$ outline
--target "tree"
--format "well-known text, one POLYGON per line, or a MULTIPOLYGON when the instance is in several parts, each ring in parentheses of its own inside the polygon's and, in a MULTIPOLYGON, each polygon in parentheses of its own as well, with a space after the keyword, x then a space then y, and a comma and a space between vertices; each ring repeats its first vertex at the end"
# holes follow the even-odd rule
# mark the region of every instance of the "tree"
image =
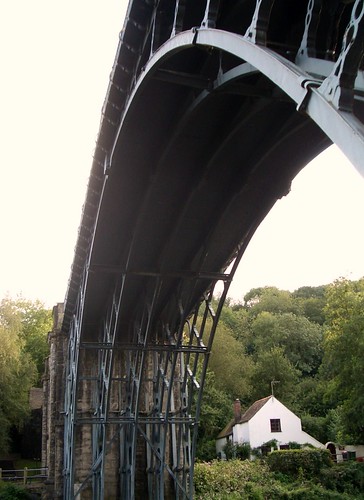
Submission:
POLYGON ((237 397, 246 401, 250 394, 250 376, 252 365, 252 360, 245 353, 244 347, 239 341, 235 339, 230 330, 225 325, 220 324, 217 329, 214 340, 209 365, 210 369, 215 373, 216 386, 227 393, 233 402, 237 397))
POLYGON ((16 334, 2 325, 0 325, 0 343, 1 347, 0 354, 0 450, 7 451, 9 443, 9 431, 12 425, 20 427, 29 412, 29 390, 36 379, 36 368, 29 354, 23 351, 21 342, 19 338, 16 334))
POLYGON ((314 377, 305 377, 301 379, 297 388, 297 401, 296 405, 297 411, 306 413, 314 417, 325 417, 330 409, 332 409, 332 405, 327 402, 325 398, 325 392, 327 388, 327 383, 321 379, 320 374, 314 377))
POLYGON ((323 325, 325 320, 325 314, 324 310, 326 302, 325 294, 327 286, 310 287, 306 286, 298 289, 294 291, 292 295, 295 300, 299 301, 300 305, 300 309, 303 315, 307 317, 310 321, 323 325))
POLYGON ((299 313, 299 306, 289 291, 282 291, 275 287, 262 287, 253 289, 244 296, 245 307, 247 307, 251 314, 256 315, 263 311, 274 313, 284 313, 286 312, 299 313))
POLYGON ((316 373, 321 363, 322 355, 322 327, 309 321, 306 317, 289 313, 273 314, 265 311, 260 313, 252 323, 251 327, 257 355, 274 347, 279 347, 283 349, 285 355, 292 365, 299 370, 305 375, 316 373))
POLYGON ((223 308, 221 313, 220 320, 220 324, 224 324, 230 331, 232 335, 235 339, 244 341, 245 335, 247 331, 248 333, 250 322, 250 317, 249 313, 245 307, 241 304, 231 304, 227 303, 223 308))
POLYGON ((196 454, 197 459, 206 461, 216 458, 216 437, 232 416, 232 400, 227 396, 225 392, 217 387, 215 374, 212 371, 208 370, 206 375, 205 386, 201 405, 200 420, 198 431, 198 440, 196 454))
POLYGON ((39 383, 44 369, 44 359, 48 352, 47 339, 47 333, 51 325, 51 319, 50 312, 44 309, 43 305, 38 301, 32 302, 23 299, 13 300, 7 297, 0 301, 0 433, 0 450, 5 451, 9 444, 9 431, 12 426, 21 427, 29 413, 29 390, 34 384, 39 383))
POLYGON ((259 355, 252 372, 251 381, 253 388, 252 392, 253 400, 259 399, 270 394, 271 390, 271 381, 279 382, 274 387, 274 393, 280 400, 286 404, 294 400, 296 392, 296 386, 299 379, 299 373, 292 365, 284 353, 284 350, 280 347, 272 347, 269 351, 265 351, 259 355))
POLYGON ((364 419, 363 415, 364 401, 364 370, 363 366, 364 352, 364 279, 353 281, 343 279, 335 282, 328 288, 326 309, 327 327, 325 335, 325 350, 323 372, 327 380, 327 386, 326 397, 336 402, 339 420, 341 424, 339 435, 344 440, 360 443, 364 442, 364 419))
POLYGON ((44 308, 44 306, 39 300, 31 301, 21 298, 14 300, 7 297, 0 302, 0 322, 7 330, 12 332, 20 338, 22 349, 29 354, 37 369, 37 377, 36 384, 39 385, 44 371, 44 363, 48 353, 48 348, 47 335, 52 326, 52 318, 51 311, 44 308))

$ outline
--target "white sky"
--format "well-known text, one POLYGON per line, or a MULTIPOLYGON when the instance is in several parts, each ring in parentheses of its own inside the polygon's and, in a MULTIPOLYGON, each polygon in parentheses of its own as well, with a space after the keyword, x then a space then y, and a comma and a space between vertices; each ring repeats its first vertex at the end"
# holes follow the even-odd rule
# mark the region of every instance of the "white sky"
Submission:
MULTIPOLYGON (((2 5, 0 19, 0 53, 1 57, 0 118, 1 145, 0 184, 1 243, 0 248, 0 299, 8 292, 13 297, 20 293, 30 299, 39 298, 49 306, 64 300, 95 142, 97 135, 102 107, 124 17, 126 2, 122 0, 65 0, 59 3, 52 0, 13 0, 2 5)), ((364 275, 364 239, 362 218, 364 213, 364 180, 335 148, 331 148, 313 162, 295 179, 290 195, 279 201, 258 230, 248 249, 232 286, 230 295, 239 300, 252 287, 272 285, 291 290, 303 285, 315 286, 332 281, 340 276, 356 279, 364 275)))

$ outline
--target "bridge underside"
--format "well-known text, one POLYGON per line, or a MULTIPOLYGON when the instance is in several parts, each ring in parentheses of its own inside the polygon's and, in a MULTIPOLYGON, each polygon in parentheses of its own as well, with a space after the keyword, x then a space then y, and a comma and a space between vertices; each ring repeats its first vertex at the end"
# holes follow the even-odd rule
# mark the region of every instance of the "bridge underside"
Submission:
POLYGON ((191 288, 191 277, 208 276, 223 272, 236 254, 237 247, 249 240, 257 226, 278 198, 288 193, 292 177, 331 142, 312 120, 296 111, 296 104, 259 73, 235 80, 208 94, 204 99, 184 81, 183 76, 173 76, 182 66, 184 73, 193 74, 197 67, 219 63, 219 54, 212 55, 204 48, 191 48, 170 58, 141 88, 130 105, 111 158, 96 230, 87 291, 85 335, 94 338, 98 318, 103 315, 104 306, 100 297, 106 299, 116 275, 128 268, 127 291, 123 304, 121 339, 125 340, 127 326, 137 310, 144 306, 141 294, 153 293, 156 273, 163 278, 156 308, 156 316, 162 321, 174 322, 173 315, 178 313, 178 301, 182 300, 187 309, 192 309, 211 280, 207 278, 195 279, 191 288), (172 82, 167 81, 172 73, 172 82))
MULTIPOLYGON (((87 376, 88 383, 80 381, 77 387, 83 402, 78 404, 77 425, 89 426, 89 437, 82 436, 73 453, 84 453, 88 440, 101 442, 89 466, 100 483, 94 488, 103 499, 101 468, 116 471, 108 462, 118 448, 124 464, 123 498, 145 498, 148 493, 148 481, 142 480, 147 469, 149 480, 149 498, 166 498, 176 489, 179 499, 192 496, 188 479, 192 459, 190 432, 196 424, 194 404, 201 386, 202 358, 207 358, 210 349, 209 336, 200 337, 201 318, 196 314, 188 321, 211 284, 221 280, 229 284, 229 275, 223 276, 225 268, 247 244, 259 223, 277 199, 288 192, 291 180, 307 162, 329 144, 327 137, 308 117, 297 113, 295 105, 262 75, 255 74, 227 85, 198 102, 198 93, 183 82, 159 80, 160 76, 182 67, 184 71, 191 74, 198 58, 200 66, 208 65, 212 56, 205 50, 192 48, 171 58, 141 89, 132 102, 111 157, 99 212, 84 301, 83 326, 80 342, 79 367, 94 368, 88 373, 80 369, 79 378, 87 376), (98 397, 94 407, 90 406, 90 394, 98 397), (106 323, 100 329, 100 318, 106 323), (105 446, 109 452, 104 458, 105 446)), ((208 304, 211 299, 208 292, 204 297, 208 304)))
POLYGON ((218 318, 233 274, 254 232, 276 201, 289 192, 291 181, 306 164, 333 141, 341 143, 355 161, 364 153, 363 139, 360 65, 362 50, 356 47, 363 31, 361 3, 341 5, 341 14, 325 2, 254 1, 160 2, 155 6, 141 0, 130 3, 104 108, 68 293, 62 330, 70 335, 65 401, 64 498, 192 498, 194 453, 204 380, 218 318), (352 57, 347 71, 346 57, 332 50, 339 38, 347 48, 343 28, 351 19, 353 47, 361 54, 352 57), (216 283, 222 283, 220 299, 213 304, 212 295, 216 283), (335 77, 352 72, 356 76, 335 82, 335 77), (333 37, 333 20, 341 31, 333 37))

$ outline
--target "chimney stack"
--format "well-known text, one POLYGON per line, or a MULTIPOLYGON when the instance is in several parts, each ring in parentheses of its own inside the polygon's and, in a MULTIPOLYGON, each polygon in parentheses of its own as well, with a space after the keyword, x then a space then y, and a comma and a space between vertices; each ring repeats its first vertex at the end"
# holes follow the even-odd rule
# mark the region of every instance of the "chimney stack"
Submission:
POLYGON ((235 423, 238 423, 240 421, 241 417, 241 403, 239 399, 236 399, 233 404, 234 417, 235 423))

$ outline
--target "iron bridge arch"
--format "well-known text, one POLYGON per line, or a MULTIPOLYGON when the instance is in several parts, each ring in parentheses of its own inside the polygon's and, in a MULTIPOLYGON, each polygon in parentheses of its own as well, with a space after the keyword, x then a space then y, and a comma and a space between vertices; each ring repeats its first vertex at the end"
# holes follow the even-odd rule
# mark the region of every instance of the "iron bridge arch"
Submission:
POLYGON ((159 1, 133 0, 129 4, 104 106, 67 296, 62 329, 69 339, 65 375, 63 464, 53 464, 56 481, 55 494, 68 498, 171 498, 193 498, 193 466, 204 381, 218 319, 235 270, 255 230, 277 200, 288 192, 291 181, 306 163, 334 141, 360 171, 364 173, 363 78, 364 1, 301 0, 293 3, 286 0, 265 0, 233 2, 226 0, 191 0, 159 1), (212 299, 216 283, 224 285, 219 299, 212 299))

